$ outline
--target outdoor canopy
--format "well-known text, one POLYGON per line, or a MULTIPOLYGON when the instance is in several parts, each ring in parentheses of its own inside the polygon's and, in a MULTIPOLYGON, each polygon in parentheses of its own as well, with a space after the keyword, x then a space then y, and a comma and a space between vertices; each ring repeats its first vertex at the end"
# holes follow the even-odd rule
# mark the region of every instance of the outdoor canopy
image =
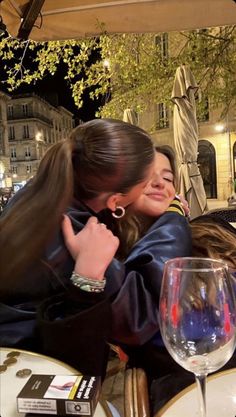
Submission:
POLYGON ((102 28, 108 33, 127 33, 164 32, 196 29, 216 26, 231 25, 236 23, 236 5, 235 0, 116 0, 110 1, 102 0, 0 0, 0 31, 5 24, 10 36, 41 41, 48 40, 60 40, 87 37, 101 34, 102 28))

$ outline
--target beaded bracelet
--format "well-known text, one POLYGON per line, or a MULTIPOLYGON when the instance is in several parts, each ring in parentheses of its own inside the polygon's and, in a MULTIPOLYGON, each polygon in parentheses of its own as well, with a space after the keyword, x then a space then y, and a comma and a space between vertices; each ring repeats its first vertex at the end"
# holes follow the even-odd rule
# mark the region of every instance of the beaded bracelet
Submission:
POLYGON ((91 278, 80 275, 80 274, 73 271, 70 279, 74 285, 80 288, 81 290, 89 292, 103 292, 106 284, 106 279, 100 280, 91 279, 91 278))

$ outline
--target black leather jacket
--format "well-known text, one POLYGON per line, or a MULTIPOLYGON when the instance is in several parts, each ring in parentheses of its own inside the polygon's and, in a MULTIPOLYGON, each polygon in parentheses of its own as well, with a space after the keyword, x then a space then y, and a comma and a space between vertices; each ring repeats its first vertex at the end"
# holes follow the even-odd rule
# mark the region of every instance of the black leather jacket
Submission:
MULTIPOLYGON (((106 272, 107 282, 104 295, 98 298, 93 297, 94 308, 87 308, 88 294, 84 294, 87 302, 83 304, 83 292, 79 291, 79 299, 77 315, 77 325, 79 326, 78 314, 82 314, 84 319, 87 312, 88 318, 92 324, 91 314, 99 315, 101 310, 106 311, 100 321, 101 328, 109 328, 110 337, 113 341, 130 345, 143 344, 153 336, 158 329, 158 305, 164 262, 168 259, 178 256, 191 256, 191 236, 189 226, 186 218, 176 213, 165 212, 152 226, 141 240, 136 243, 126 261, 122 263, 114 259, 106 272), (104 303, 112 309, 112 314, 108 315, 104 303)), ((23 312, 27 308, 27 313, 34 310, 49 297, 62 293, 67 294, 67 289, 70 284, 70 278, 73 267, 73 260, 65 247, 61 233, 59 229, 46 250, 44 260, 37 265, 20 279, 13 290, 12 287, 2 301, 12 308, 16 308, 23 312)), ((71 219, 75 232, 79 231, 93 213, 85 206, 76 201, 73 207, 68 208, 67 213, 71 219)), ((8 335, 8 341, 1 332, 0 325, 0 346, 10 346, 11 331, 8 335)), ((108 217, 102 212, 97 215, 101 221, 109 223, 108 217)), ((12 345, 24 347, 18 339, 12 345)), ((74 292, 79 290, 74 288, 74 292)))
MULTIPOLYGON (((192 252, 191 239, 191 234, 188 221, 185 217, 173 212, 166 212, 156 220, 142 239, 136 243, 124 263, 114 259, 105 273, 107 279, 105 293, 111 302, 112 314, 112 327, 111 338, 114 342, 135 345, 143 344, 153 336, 159 328, 158 321, 158 310, 159 298, 164 262, 169 259, 179 256, 191 256, 192 252)), ((73 261, 65 247, 62 239, 59 235, 58 241, 53 243, 48 252, 47 256, 61 282, 68 282, 73 268, 73 261)), ((91 214, 83 205, 77 203, 76 207, 70 208, 67 213, 71 219, 75 232, 80 230, 91 214)), ((110 226, 109 215, 106 210, 98 214, 99 220, 110 226)))
POLYGON ((113 338, 122 343, 129 344, 143 344, 153 336, 159 328, 158 321, 158 311, 159 299, 164 263, 167 260, 179 256, 191 256, 192 252, 191 235, 187 219, 185 217, 173 212, 166 212, 155 222, 142 239, 135 244, 124 264, 114 261, 105 275, 108 277, 107 286, 107 290, 114 288, 114 277, 120 274, 120 286, 119 290, 113 298, 112 307, 113 314, 112 327, 112 334, 113 338))

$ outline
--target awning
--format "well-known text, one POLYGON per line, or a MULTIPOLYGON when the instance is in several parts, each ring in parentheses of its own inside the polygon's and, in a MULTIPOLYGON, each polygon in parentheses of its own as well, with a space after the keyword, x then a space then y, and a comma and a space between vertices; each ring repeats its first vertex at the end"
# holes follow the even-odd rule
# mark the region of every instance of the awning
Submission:
POLYGON ((232 0, 115 0, 111 1, 103 0, 98 1, 92 0, 1 0, 0 4, 0 14, 10 34, 15 37, 28 38, 41 41, 78 38, 91 36, 102 33, 101 24, 105 24, 103 29, 110 33, 122 33, 127 32, 131 33, 158 32, 189 30, 214 26, 231 25, 236 23, 236 3, 232 0))

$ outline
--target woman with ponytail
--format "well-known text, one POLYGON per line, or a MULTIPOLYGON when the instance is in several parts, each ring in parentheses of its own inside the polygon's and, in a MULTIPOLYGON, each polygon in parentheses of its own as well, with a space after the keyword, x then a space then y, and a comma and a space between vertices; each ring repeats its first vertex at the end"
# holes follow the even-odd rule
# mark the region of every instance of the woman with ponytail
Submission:
MULTIPOLYGON (((7 300, 18 295, 12 293, 11 283, 14 289, 21 285, 21 279, 27 277, 27 272, 34 268, 37 262, 41 268, 43 261, 43 269, 47 269, 47 260, 50 268, 52 256, 45 253, 52 243, 62 221, 62 215, 66 210, 74 213, 76 218, 82 215, 84 219, 76 229, 77 232, 90 216, 106 208, 115 213, 117 206, 125 206, 134 200, 141 192, 148 178, 153 158, 153 147, 150 137, 142 130, 134 126, 120 121, 102 120, 95 120, 77 127, 68 139, 52 146, 45 155, 40 164, 37 174, 6 208, 0 219, 0 262, 1 268, 0 295, 1 299, 7 300)), ((36 285, 35 292, 40 292, 36 285)), ((62 273, 61 278, 66 279, 62 273)))
POLYGON ((52 146, 43 157, 36 175, 8 204, 0 218, 0 346, 9 346, 36 350, 59 358, 78 368, 81 372, 96 374, 104 372, 104 353, 110 328, 110 303, 107 299, 118 291, 124 280, 126 273, 124 268, 114 265, 111 272, 105 272, 117 249, 119 241, 105 225, 113 215, 117 218, 125 212, 125 207, 139 196, 151 175, 154 156, 153 144, 149 135, 140 128, 120 121, 100 119, 88 122, 75 128, 69 138, 52 146), (70 253, 66 247, 62 231, 69 249, 75 233, 79 233, 79 254, 73 257, 73 248, 70 253), (111 282, 111 287, 107 289, 106 280, 111 282))

